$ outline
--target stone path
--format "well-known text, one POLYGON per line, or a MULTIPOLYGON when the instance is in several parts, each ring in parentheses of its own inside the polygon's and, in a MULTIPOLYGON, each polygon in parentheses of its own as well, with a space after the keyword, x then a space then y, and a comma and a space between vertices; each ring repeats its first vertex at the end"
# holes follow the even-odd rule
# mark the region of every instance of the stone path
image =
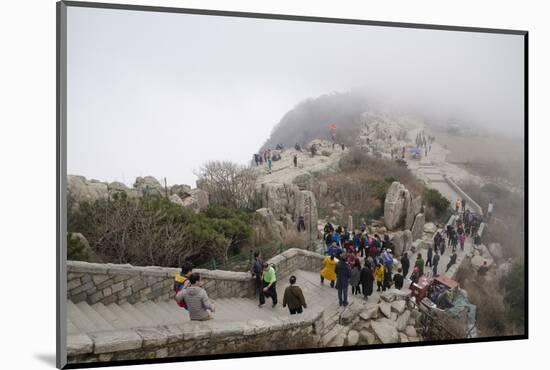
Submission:
POLYGON ((316 156, 311 157, 311 153, 303 147, 302 152, 297 151, 293 148, 289 148, 282 151, 276 151, 281 153, 281 159, 277 161, 272 161, 272 171, 268 174, 267 165, 265 162, 261 165, 257 167, 253 165, 255 170, 259 173, 260 176, 257 181, 257 185, 269 183, 283 183, 292 184, 295 179, 302 175, 307 175, 335 170, 338 168, 338 163, 343 154, 347 152, 347 147, 344 151, 337 145, 334 150, 328 141, 315 141, 319 143, 316 156), (294 168, 293 158, 296 153, 298 157, 298 166, 294 168), (330 152, 330 156, 324 156, 320 153, 325 152, 330 152))
MULTIPOLYGON (((86 302, 75 304, 68 300, 67 330, 69 335, 151 327, 182 323, 190 320, 187 311, 179 307, 173 300, 167 301, 147 301, 134 304, 126 303, 120 305, 115 303, 106 306, 101 303, 91 305, 86 302)), ((235 298, 212 300, 216 310, 213 314, 213 322, 244 322, 251 319, 255 319, 273 323, 289 316, 288 308, 283 308, 282 303, 285 288, 289 285, 287 276, 278 278, 277 289, 279 304, 273 308, 271 299, 267 298, 266 303, 262 308, 258 308, 258 300, 252 299, 235 298)), ((302 288, 309 309, 318 309, 322 307, 325 312, 325 317, 330 317, 334 314, 343 310, 338 304, 336 289, 330 287, 327 281, 321 286, 318 273, 298 270, 293 273, 297 278, 297 285, 302 288)), ((352 296, 350 287, 349 294, 349 301, 362 300, 362 296, 352 296)), ((376 292, 368 299, 374 302, 378 301, 379 294, 376 292)))

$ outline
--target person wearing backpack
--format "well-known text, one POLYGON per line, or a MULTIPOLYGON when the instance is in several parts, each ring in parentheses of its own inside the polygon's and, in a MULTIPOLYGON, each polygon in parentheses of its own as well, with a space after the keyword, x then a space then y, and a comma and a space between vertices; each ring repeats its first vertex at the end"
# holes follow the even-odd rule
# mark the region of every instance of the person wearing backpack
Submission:
POLYGON ((276 273, 274 267, 265 262, 263 264, 263 283, 264 287, 263 290, 263 294, 260 299, 259 307, 262 307, 265 302, 265 298, 266 296, 271 298, 273 303, 272 302, 272 307, 276 307, 278 300, 277 301, 276 281, 277 281, 276 277, 276 273))
MULTIPOLYGON (((190 285, 189 281, 189 277, 191 274, 193 266, 190 262, 185 261, 182 265, 181 271, 174 278, 174 284, 175 298, 181 290, 186 288, 190 285)), ((184 300, 177 300, 176 298, 176 303, 181 307, 187 309, 186 304, 184 300)))
POLYGON ((289 278, 290 287, 289 285, 285 290, 283 298, 283 307, 286 307, 288 305, 289 312, 291 315, 296 314, 300 314, 303 312, 302 307, 307 309, 307 305, 302 291, 300 287, 295 285, 296 281, 296 277, 294 275, 289 278))

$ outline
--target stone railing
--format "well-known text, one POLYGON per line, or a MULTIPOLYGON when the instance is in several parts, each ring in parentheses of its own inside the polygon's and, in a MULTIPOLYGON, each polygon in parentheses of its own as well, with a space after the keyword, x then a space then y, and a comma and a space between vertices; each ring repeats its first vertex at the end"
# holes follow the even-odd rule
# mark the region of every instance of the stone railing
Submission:
MULTIPOLYGON (((135 303, 149 300, 158 301, 167 301, 173 298, 173 287, 174 277, 180 270, 176 268, 152 267, 141 267, 129 265, 91 263, 76 261, 67 261, 68 285, 67 298, 75 303, 86 301, 91 304, 100 302, 106 305, 113 303, 135 303)), ((193 270, 200 273, 204 288, 212 299, 254 297, 255 292, 254 281, 249 273, 215 270, 197 269, 193 270)), ((296 270, 320 271, 322 264, 323 256, 307 250, 292 248, 272 258, 267 262, 274 265, 279 278, 284 277, 296 270)))
MULTIPOLYGON (((176 268, 153 267, 142 267, 127 265, 89 263, 77 261, 67 261, 67 271, 68 285, 67 298, 76 303, 84 300, 91 304, 99 302, 104 304, 117 303, 121 304, 125 302, 134 303, 150 300, 159 301, 166 301, 173 298, 173 289, 174 277, 180 270, 176 268)), ((215 270, 208 270, 196 269, 200 273, 206 290, 211 298, 238 297, 246 297, 254 294, 254 287, 250 275, 246 273, 215 270)))
POLYGON ((275 256, 267 261, 269 263, 274 265, 279 278, 287 276, 294 271, 299 270, 320 272, 324 256, 315 252, 296 248, 291 248, 280 254, 275 256))
POLYGON ((481 215, 483 215, 483 210, 481 206, 476 202, 465 192, 448 176, 444 174, 443 176, 445 180, 452 189, 456 192, 471 205, 475 212, 481 215))
POLYGON ((243 322, 221 322, 217 321, 193 322, 149 328, 69 335, 67 339, 68 363, 98 362, 190 356, 198 356, 212 354, 240 353, 289 349, 313 348, 317 346, 320 338, 319 334, 323 324, 323 311, 309 309, 303 314, 282 318, 276 323, 269 323, 259 320, 250 320, 243 322))

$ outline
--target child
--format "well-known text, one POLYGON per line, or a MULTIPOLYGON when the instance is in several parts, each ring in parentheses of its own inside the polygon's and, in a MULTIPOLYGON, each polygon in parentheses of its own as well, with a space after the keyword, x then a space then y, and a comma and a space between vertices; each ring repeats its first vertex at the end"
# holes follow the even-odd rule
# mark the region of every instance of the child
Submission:
MULTIPOLYGON (((189 262, 184 262, 181 269, 181 272, 177 274, 174 278, 174 287, 176 296, 181 290, 186 288, 190 285, 189 280, 192 270, 193 265, 189 262)), ((187 309, 186 304, 184 300, 179 300, 181 301, 176 300, 177 304, 181 307, 187 309)))
POLYGON ((296 314, 300 314, 303 312, 302 307, 307 309, 307 305, 304 297, 301 288, 295 285, 296 281, 296 277, 294 275, 289 278, 290 285, 285 290, 283 300, 283 307, 286 307, 288 304, 289 311, 291 315, 296 314))

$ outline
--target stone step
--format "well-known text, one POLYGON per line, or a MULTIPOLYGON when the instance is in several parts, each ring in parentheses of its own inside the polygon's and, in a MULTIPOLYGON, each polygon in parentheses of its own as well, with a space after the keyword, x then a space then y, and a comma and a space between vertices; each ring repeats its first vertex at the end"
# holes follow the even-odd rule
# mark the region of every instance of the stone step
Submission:
POLYGON ((86 333, 98 331, 98 329, 94 323, 72 302, 68 300, 67 305, 67 313, 68 317, 75 326, 82 332, 86 333))
POLYGON ((137 327, 141 326, 139 320, 129 313, 121 308, 118 304, 114 303, 107 305, 107 309, 111 312, 117 316, 126 326, 126 328, 130 328, 137 327))
POLYGON ((102 331, 109 331, 114 330, 114 327, 107 322, 101 315, 90 306, 87 302, 83 301, 84 302, 79 302, 76 306, 85 314, 90 321, 92 321, 97 328, 102 331))
POLYGON ((139 327, 145 327, 156 326, 156 325, 149 317, 145 315, 139 310, 134 306, 126 302, 122 304, 121 303, 120 308, 130 315, 136 320, 139 325, 139 327))
POLYGON ((150 302, 140 302, 136 304, 135 303, 134 308, 136 309, 140 312, 152 322, 153 326, 163 325, 164 323, 165 318, 163 317, 164 313, 159 310, 155 311, 148 303, 150 302))
POLYGON ((111 311, 104 305, 100 301, 91 307, 115 329, 124 329, 128 328, 128 324, 120 317, 111 311))
POLYGON ((72 323, 67 314, 67 335, 78 334, 82 332, 72 323))

